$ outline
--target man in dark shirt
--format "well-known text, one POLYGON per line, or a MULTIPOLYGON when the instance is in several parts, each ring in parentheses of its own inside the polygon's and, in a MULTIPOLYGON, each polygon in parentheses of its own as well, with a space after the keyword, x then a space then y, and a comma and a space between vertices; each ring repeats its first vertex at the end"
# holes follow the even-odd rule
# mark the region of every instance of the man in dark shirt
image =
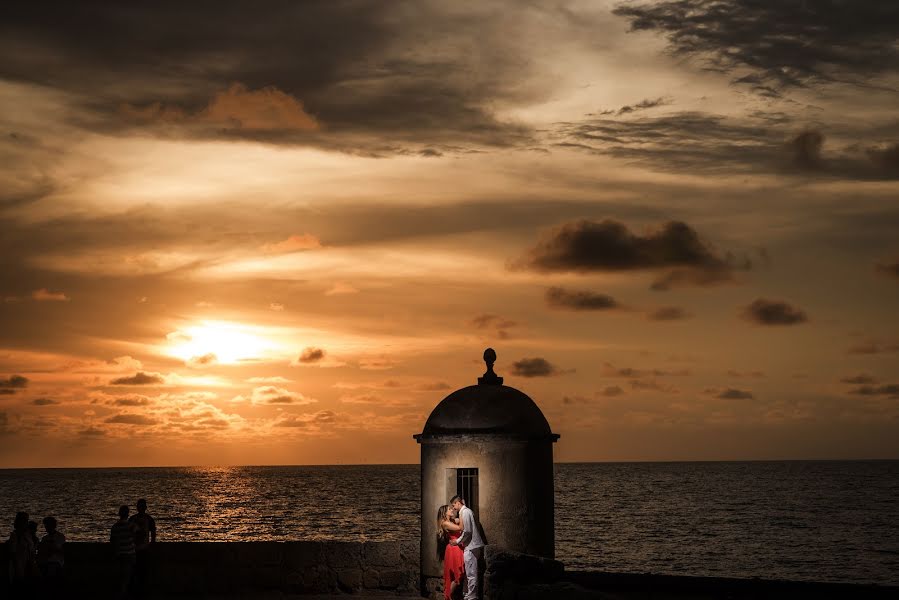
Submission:
POLYGON ((134 527, 134 543, 136 552, 135 589, 139 597, 144 596, 149 576, 150 545, 156 542, 156 524, 152 516, 147 513, 147 499, 139 499, 137 503, 137 513, 128 520, 134 527))

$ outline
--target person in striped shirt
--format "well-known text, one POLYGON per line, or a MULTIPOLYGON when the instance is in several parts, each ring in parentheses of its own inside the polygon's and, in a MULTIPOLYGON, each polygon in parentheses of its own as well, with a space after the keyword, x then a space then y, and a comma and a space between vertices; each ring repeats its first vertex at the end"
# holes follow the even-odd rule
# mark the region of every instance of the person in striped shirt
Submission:
POLYGON ((135 563, 135 545, 136 525, 129 521, 129 508, 126 504, 119 507, 119 520, 111 527, 110 539, 116 558, 119 576, 119 591, 121 599, 126 597, 130 586, 135 563))

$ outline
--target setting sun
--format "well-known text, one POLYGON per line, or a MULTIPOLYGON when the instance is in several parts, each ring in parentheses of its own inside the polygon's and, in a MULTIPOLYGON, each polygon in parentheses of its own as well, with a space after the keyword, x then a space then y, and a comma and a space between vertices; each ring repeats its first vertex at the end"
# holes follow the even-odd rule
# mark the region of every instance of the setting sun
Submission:
POLYGON ((232 364, 248 360, 265 358, 277 353, 279 344, 262 336, 259 332, 260 328, 248 325, 219 321, 204 321, 199 324, 185 327, 170 333, 166 336, 169 344, 164 350, 165 354, 182 360, 186 363, 203 364, 215 363, 224 364, 232 364))

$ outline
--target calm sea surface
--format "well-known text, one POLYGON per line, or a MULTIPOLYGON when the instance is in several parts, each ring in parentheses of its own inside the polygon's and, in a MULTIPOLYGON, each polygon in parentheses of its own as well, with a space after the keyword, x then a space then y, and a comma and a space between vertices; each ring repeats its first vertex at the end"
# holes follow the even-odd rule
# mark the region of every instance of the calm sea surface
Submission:
MULTIPOLYGON (((899 461, 557 464, 555 473, 557 557, 571 569, 899 584, 899 461)), ((147 497, 162 540, 210 541, 269 540, 376 540, 419 538, 419 465, 382 465, 374 466, 72 469, 0 470, 0 515, 9 530, 16 510, 27 510, 35 520, 52 513, 69 540, 105 541, 119 504, 133 504, 138 497, 147 497)))

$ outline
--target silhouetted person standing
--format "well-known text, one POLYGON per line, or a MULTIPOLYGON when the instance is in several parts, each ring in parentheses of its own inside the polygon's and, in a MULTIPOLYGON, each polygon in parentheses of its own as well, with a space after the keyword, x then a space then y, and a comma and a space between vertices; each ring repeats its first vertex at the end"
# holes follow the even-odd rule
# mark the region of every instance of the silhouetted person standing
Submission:
POLYGON ((43 578, 43 586, 50 596, 54 597, 60 594, 62 590, 64 563, 64 550, 65 536, 57 530, 57 520, 49 515, 42 520, 47 533, 43 536, 38 545, 37 558, 40 571, 43 578))
POLYGON ((7 542, 9 561, 9 578, 11 586, 12 598, 24 597, 27 590, 27 579, 31 574, 34 567, 35 553, 35 547, 29 527, 29 517, 27 512, 18 512, 15 517, 14 524, 14 529, 7 542))
POLYGON ((123 599, 127 596, 133 573, 135 562, 135 526, 128 520, 129 508, 126 504, 119 507, 119 520, 111 527, 110 539, 115 555, 118 568, 119 597, 123 599))
POLYGON ((147 513, 147 499, 139 499, 137 503, 137 513, 129 518, 129 522, 134 525, 134 538, 136 555, 135 574, 135 590, 140 598, 144 595, 149 577, 151 555, 150 551, 150 545, 156 542, 156 524, 152 516, 147 513))

